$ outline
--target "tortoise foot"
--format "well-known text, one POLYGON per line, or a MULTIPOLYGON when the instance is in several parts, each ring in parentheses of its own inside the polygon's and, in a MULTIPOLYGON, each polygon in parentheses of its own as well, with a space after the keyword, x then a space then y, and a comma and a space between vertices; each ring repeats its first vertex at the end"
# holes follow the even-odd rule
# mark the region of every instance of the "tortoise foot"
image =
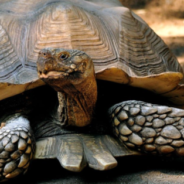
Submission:
POLYGON ((165 155, 171 155, 176 154, 174 155, 184 156, 184 110, 169 107, 165 106, 161 106, 143 102, 141 101, 127 101, 114 105, 109 111, 114 133, 120 141, 124 143, 127 147, 135 149, 142 152, 147 153, 165 155))
POLYGON ((115 157, 120 157, 126 155, 139 155, 139 153, 128 149, 120 145, 119 142, 112 137, 107 135, 96 135, 74 134, 66 134, 64 135, 60 135, 52 137, 44 138, 37 140, 36 145, 35 159, 57 158, 60 163, 62 167, 70 171, 79 172, 88 165, 90 167, 96 170, 108 170, 113 168, 117 166, 117 162, 115 157))
POLYGON ((33 135, 32 135, 28 120, 22 116, 14 115, 14 116, 7 120, 6 122, 6 126, 0 129, 0 181, 3 181, 8 179, 13 178, 27 171, 28 167, 33 156, 34 149, 35 147, 33 135))

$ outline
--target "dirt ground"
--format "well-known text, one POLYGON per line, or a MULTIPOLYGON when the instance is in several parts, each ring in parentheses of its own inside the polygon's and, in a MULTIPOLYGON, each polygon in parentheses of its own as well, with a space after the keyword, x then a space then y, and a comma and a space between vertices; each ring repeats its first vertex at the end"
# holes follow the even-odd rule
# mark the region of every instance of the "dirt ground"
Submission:
POLYGON ((8 184, 13 184, 17 183, 22 184, 183 184, 184 182, 184 166, 183 168, 184 160, 176 158, 149 157, 143 156, 145 157, 140 156, 141 157, 124 157, 118 159, 118 166, 114 169, 106 171, 96 171, 90 168, 85 168, 82 172, 78 173, 71 172, 66 170, 62 168, 57 160, 36 160, 32 163, 28 173, 22 177, 7 183, 8 184))

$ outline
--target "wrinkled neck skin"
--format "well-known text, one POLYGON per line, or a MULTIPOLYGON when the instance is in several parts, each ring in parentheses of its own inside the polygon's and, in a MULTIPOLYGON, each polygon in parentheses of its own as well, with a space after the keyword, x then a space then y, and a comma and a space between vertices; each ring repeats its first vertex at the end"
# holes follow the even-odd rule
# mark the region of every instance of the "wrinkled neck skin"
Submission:
MULTIPOLYGON (((59 107, 58 105, 57 115, 59 122, 60 125, 65 125, 81 127, 85 126, 91 123, 95 106, 97 99, 97 86, 96 81, 94 73, 93 75, 89 76, 81 83, 73 85, 72 84, 64 83, 63 82, 57 85, 61 90, 58 93, 59 107)), ((58 91, 58 87, 57 90, 58 91)))

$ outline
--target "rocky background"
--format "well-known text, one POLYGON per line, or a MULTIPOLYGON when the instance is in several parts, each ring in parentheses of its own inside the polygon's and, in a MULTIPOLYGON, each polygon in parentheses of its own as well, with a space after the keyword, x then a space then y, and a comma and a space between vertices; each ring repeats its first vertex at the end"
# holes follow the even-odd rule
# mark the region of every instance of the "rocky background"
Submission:
MULTIPOLYGON (((19 178, 7 183, 32 184, 101 184, 111 183, 126 184, 180 184, 184 183, 184 158, 171 158, 153 157, 144 156, 140 157, 118 158, 119 166, 112 170, 102 172, 93 170, 89 168, 85 169, 80 173, 75 173, 63 170, 57 160, 37 160, 33 162, 29 171, 23 178, 19 178)), ((172 50, 177 57, 184 69, 184 0, 120 0, 124 6, 131 8, 134 12, 144 19, 157 34, 161 36, 166 43, 172 50)))

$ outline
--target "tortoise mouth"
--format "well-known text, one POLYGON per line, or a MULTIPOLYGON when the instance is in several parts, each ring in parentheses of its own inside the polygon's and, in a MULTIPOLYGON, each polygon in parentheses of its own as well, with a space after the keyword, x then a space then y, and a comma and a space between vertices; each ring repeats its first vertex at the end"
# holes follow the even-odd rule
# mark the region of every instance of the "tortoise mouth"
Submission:
POLYGON ((68 72, 59 71, 55 71, 43 72, 39 71, 38 75, 40 79, 56 79, 63 78, 69 75, 69 73, 72 73, 70 72, 66 73, 68 72))
MULTIPOLYGON (((42 70, 44 71, 38 70, 38 77, 42 80, 46 82, 47 81, 48 83, 51 79, 53 82, 54 78, 55 80, 59 79, 60 82, 64 80, 73 80, 81 78, 81 74, 82 76, 84 72, 79 69, 79 70, 68 68, 67 69, 57 70, 59 71, 51 70, 53 71, 42 70)), ((51 84, 50 84, 51 86, 53 85, 51 84)))

